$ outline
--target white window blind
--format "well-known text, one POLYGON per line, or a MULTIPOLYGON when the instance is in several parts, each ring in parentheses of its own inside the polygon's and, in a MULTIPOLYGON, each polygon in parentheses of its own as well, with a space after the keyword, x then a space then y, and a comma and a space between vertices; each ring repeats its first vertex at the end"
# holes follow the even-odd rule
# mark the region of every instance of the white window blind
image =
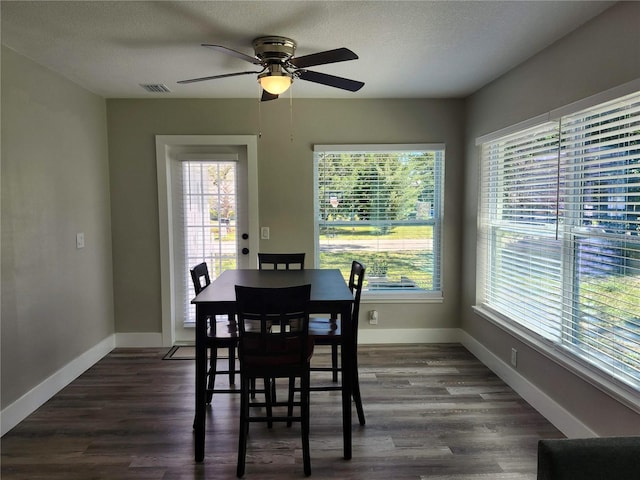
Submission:
POLYGON ((482 144, 482 165, 479 218, 479 301, 488 308, 550 341, 568 355, 600 370, 607 377, 640 391, 640 159, 640 92, 577 113, 482 144))
POLYGON ((316 223, 318 234, 319 265, 323 268, 342 268, 348 276, 352 258, 363 262, 367 268, 365 290, 371 293, 394 292, 439 292, 441 288, 440 270, 442 191, 444 160, 444 148, 440 145, 429 148, 389 146, 385 149, 365 146, 360 148, 336 147, 332 149, 316 149, 316 223))
POLYGON ((567 219, 567 249, 574 255, 571 292, 567 292, 563 344, 591 363, 599 365, 614 376, 622 378, 640 390, 640 236, 640 94, 638 93, 562 118, 561 145, 563 161, 567 166, 565 192, 567 219))
POLYGON ((237 209, 236 184, 236 161, 182 161, 173 163, 174 226, 178 231, 174 232, 175 250, 175 272, 185 272, 176 279, 176 304, 180 307, 185 323, 195 322, 195 310, 190 302, 195 295, 189 269, 203 261, 207 262, 212 281, 225 269, 236 268, 235 215, 237 209))
POLYGON ((483 249, 481 258, 485 258, 484 301, 501 314, 516 318, 519 323, 544 336, 556 336, 559 328, 557 319, 561 316, 562 298, 561 241, 557 233, 558 217, 558 133, 556 123, 547 123, 538 127, 483 145, 482 200, 480 214, 480 236, 483 249))

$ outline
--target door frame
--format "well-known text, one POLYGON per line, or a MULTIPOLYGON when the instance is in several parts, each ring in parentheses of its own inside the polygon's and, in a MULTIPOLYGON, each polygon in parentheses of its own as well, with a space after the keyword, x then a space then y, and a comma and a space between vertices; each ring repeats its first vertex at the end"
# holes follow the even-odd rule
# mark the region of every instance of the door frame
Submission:
POLYGON ((174 270, 173 247, 172 210, 170 191, 172 182, 170 162, 180 154, 193 151, 215 153, 217 147, 236 147, 240 149, 246 149, 247 165, 247 200, 249 239, 249 250, 252 254, 250 261, 253 267, 255 262, 253 253, 258 251, 259 243, 258 235, 259 227, 257 153, 257 137, 253 135, 155 135, 157 170, 161 285, 162 327, 162 342, 165 347, 173 346, 175 339, 174 322, 176 308, 174 296, 174 270))

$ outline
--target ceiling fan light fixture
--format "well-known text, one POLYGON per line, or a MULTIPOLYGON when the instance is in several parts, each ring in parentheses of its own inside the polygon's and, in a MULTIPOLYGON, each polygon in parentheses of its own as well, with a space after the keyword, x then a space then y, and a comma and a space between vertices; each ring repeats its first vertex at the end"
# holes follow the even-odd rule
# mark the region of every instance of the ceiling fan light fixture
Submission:
POLYGON ((292 75, 285 72, 267 72, 258 76, 258 80, 262 88, 266 91, 274 95, 279 95, 287 91, 291 85, 293 80, 292 75))

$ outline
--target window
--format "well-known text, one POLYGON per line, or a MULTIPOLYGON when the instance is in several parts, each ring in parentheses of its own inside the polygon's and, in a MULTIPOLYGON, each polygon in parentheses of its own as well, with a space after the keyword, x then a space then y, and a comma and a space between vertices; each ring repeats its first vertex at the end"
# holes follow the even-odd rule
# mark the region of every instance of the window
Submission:
POLYGON ((640 96, 637 92, 482 144, 478 258, 479 283, 478 298, 481 307, 532 332, 562 354, 599 371, 599 377, 636 391, 640 390, 640 212, 640 96))
POLYGON ((179 217, 174 225, 177 231, 174 236, 178 253, 175 258, 180 267, 181 276, 176 281, 185 323, 195 323, 195 310, 189 302, 195 295, 189 269, 203 261, 207 262, 210 275, 213 281, 223 270, 236 268, 236 218, 237 206, 236 183, 236 171, 237 161, 210 161, 182 161, 173 163, 177 206, 175 214, 179 217))
POLYGON ((363 290, 371 294, 409 298, 414 293, 418 298, 430 295, 441 296, 441 222, 443 191, 444 145, 388 145, 342 146, 315 146, 316 193, 315 197, 316 249, 319 268, 340 268, 348 278, 352 260, 357 259, 367 266, 367 274, 363 290))

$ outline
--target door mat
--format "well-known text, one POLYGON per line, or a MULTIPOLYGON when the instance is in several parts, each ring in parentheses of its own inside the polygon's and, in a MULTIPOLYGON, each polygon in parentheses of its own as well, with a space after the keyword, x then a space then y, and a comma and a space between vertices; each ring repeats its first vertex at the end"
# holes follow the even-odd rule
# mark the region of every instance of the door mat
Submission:
MULTIPOLYGON (((167 352, 163 358, 163 360, 195 360, 195 346, 191 345, 192 346, 186 345, 188 346, 174 346, 167 352)), ((217 359, 227 359, 230 358, 226 355, 218 355, 217 359)), ((220 349, 219 352, 220 353, 222 349, 220 349)))
POLYGON ((195 360, 195 346, 173 346, 167 353, 163 358, 163 360, 195 360))

